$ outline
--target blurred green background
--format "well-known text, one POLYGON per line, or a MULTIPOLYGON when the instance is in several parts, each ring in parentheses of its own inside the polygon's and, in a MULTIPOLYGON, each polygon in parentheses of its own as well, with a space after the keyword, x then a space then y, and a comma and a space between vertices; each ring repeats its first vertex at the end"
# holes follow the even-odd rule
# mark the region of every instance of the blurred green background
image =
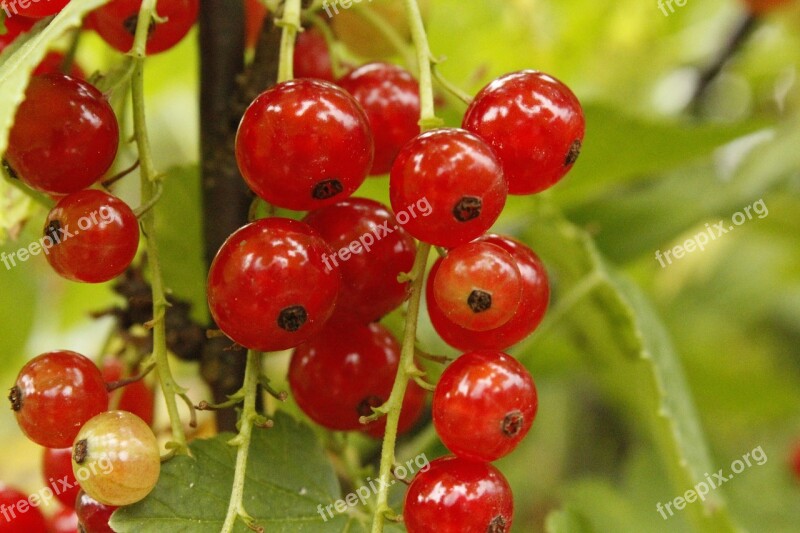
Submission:
MULTIPOLYGON (((719 531, 728 518, 705 518, 698 502, 665 521, 655 510, 713 473, 760 446, 768 460, 746 469, 714 493, 737 525, 754 532, 800 532, 800 482, 792 478, 788 459, 800 436, 800 2, 763 17, 696 106, 689 105, 699 71, 711 63, 746 14, 738 0, 691 0, 665 17, 655 0, 508 0, 432 0, 428 24, 433 54, 447 58, 439 68, 451 80, 472 94, 499 74, 524 68, 544 70, 567 83, 583 102, 588 121, 583 153, 572 172, 555 188, 534 198, 513 198, 495 229, 526 240, 544 259, 553 281, 552 307, 540 330, 513 351, 532 371, 540 393, 540 414, 525 444, 498 465, 511 482, 516 496, 515 532, 602 532, 719 531), (731 217, 761 199, 768 211, 663 269, 654 256, 731 217)), ((159 168, 172 168, 159 214, 167 285, 179 296, 194 300, 198 318, 205 313, 197 204, 197 63, 195 39, 193 35, 172 52, 148 60, 148 121, 159 168)), ((119 302, 106 286, 77 285, 58 279, 40 255, 13 269, 0 268, 0 382, 10 387, 23 361, 43 351, 64 347, 98 358, 111 322, 91 319, 89 313, 119 302)), ((44 485, 39 470, 40 451, 22 436, 9 409, 0 413, 0 480, 33 492, 44 485)), ((0 251, 11 252, 37 238, 45 213, 0 182, 0 251)), ((77 57, 90 71, 118 61, 93 35, 84 38, 77 57)), ((194 384, 190 395, 199 401, 205 395, 192 364, 180 365, 181 381, 194 384)), ((424 317, 419 340, 433 352, 447 352, 424 317)), ((387 180, 378 178, 365 185, 364 194, 386 199, 387 180)), ((442 113, 451 125, 458 125, 463 108, 451 103, 442 113)), ((117 163, 120 168, 133 159, 128 145, 117 163)), ((123 196, 137 204, 133 185, 123 196)), ((446 452, 433 444, 428 457, 446 452)))

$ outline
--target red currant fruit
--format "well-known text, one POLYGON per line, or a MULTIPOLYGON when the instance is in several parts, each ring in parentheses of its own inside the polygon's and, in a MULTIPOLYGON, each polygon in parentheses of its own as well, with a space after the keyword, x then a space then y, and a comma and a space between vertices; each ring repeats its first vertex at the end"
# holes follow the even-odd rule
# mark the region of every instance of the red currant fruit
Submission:
POLYGON ((226 240, 218 252, 211 266, 208 279, 208 302, 214 320, 225 334, 240 345, 262 351, 276 351, 295 347, 317 333, 333 313, 341 282, 340 270, 326 261, 333 254, 330 248, 314 229, 302 222, 281 218, 267 218, 249 224, 238 230, 226 240))
POLYGON ((239 127, 236 140, 236 157, 244 179, 255 193, 269 203, 284 208, 298 210, 310 210, 334 203, 351 195, 364 181, 373 160, 373 141, 367 118, 361 106, 343 89, 323 80, 299 79, 276 85, 256 98, 246 111, 239 127))
POLYGON ((8 17, 9 21, 19 17, 27 17, 37 19, 47 17, 58 13, 68 4, 70 0, 43 0, 26 2, 18 1, 6 1, 2 2, 2 7, 8 17))
POLYGON ((459 246, 449 251, 447 256, 440 263, 436 275, 428 278, 428 284, 433 283, 433 294, 436 304, 453 323, 470 330, 483 331, 497 328, 508 322, 514 315, 521 300, 523 281, 515 260, 506 250, 488 242, 474 242, 459 246))
POLYGON ((268 12, 265 5, 259 0, 244 0, 245 12, 245 40, 247 49, 252 49, 256 46, 266 16, 268 12))
POLYGON ((506 75, 493 81, 480 91, 466 112, 462 124, 464 128, 477 134, 493 148, 502 164, 511 194, 530 194, 542 191, 557 183, 570 169, 578 157, 584 135, 585 121, 580 103, 568 87, 556 79, 537 71, 526 70, 506 75))
POLYGON ((82 425, 93 416, 106 410, 108 403, 108 394, 99 369, 87 358, 72 351, 55 351, 42 354, 29 361, 21 370, 9 396, 18 423, 25 434, 36 443, 49 448, 61 448, 70 446, 82 425))
POLYGON ((6 34, 0 34, 0 53, 15 40, 20 35, 30 30, 35 23, 35 20, 19 16, 6 18, 4 22, 6 29, 6 34))
MULTIPOLYGON (((153 426, 154 416, 154 392, 143 379, 125 385, 118 393, 113 391, 112 396, 119 393, 119 400, 116 406, 117 409, 130 412, 142 419, 149 426, 153 426)), ((110 358, 103 361, 102 370, 103 379, 108 383, 117 381, 122 378, 124 364, 118 359, 110 358)), ((139 369, 134 369, 127 377, 137 374, 139 369)))
POLYGON ((534 382, 528 371, 517 360, 497 350, 465 353, 448 366, 442 375, 434 393, 433 406, 433 420, 437 433, 447 448, 459 457, 479 461, 492 462, 510 453, 527 434, 535 418, 538 406, 538 398, 534 382))
MULTIPOLYGON (((376 421, 366 426, 359 423, 359 417, 373 414, 372 407, 379 407, 387 400, 392 389, 400 357, 400 346, 389 331, 378 323, 366 325, 343 321, 329 324, 321 333, 295 349, 291 359, 288 377, 292 393, 299 406, 312 420, 325 427, 336 430, 365 430, 382 434, 385 420, 376 421)), ((399 429, 400 433, 410 428, 418 418, 424 405, 424 391, 415 383, 411 383, 404 399, 399 429)))
POLYGON ((377 320, 400 305, 407 298, 408 282, 398 282, 398 275, 411 270, 416 253, 415 241, 397 222, 390 210, 378 202, 364 198, 350 198, 311 212, 303 220, 319 232, 334 251, 328 261, 338 267, 342 274, 342 286, 337 304, 337 314, 345 314, 354 319, 365 323, 377 320))
POLYGON ((295 78, 314 78, 332 82, 334 81, 334 75, 332 69, 332 63, 327 43, 323 35, 317 30, 312 28, 302 32, 297 36, 293 61, 294 74, 295 78))
POLYGON ((420 101, 418 84, 411 74, 398 66, 386 63, 372 63, 358 68, 339 80, 339 85, 349 92, 363 107, 368 117, 375 141, 375 156, 371 171, 372 175, 388 174, 401 148, 408 142, 419 134, 420 101))
POLYGON ((511 529, 513 514, 513 498, 510 487, 504 476, 490 464, 466 460, 451 456, 437 459, 431 462, 428 469, 419 471, 409 487, 405 497, 403 517, 408 533, 428 533, 433 530, 439 533, 507 533, 511 529))
POLYGON ((47 527, 44 517, 37 506, 32 506, 26 495, 12 488, 0 483, 0 507, 3 511, 3 518, 0 522, 0 530, 3 533, 47 533, 47 527))
POLYGON ((104 505, 95 500, 83 491, 80 491, 75 507, 76 512, 81 528, 81 533, 114 533, 109 524, 111 516, 118 507, 104 505))
MULTIPOLYGON (((50 51, 34 70, 33 75, 35 76, 53 73, 62 73, 62 67, 64 66, 65 56, 62 52, 50 51)), ((70 65, 68 75, 74 78, 85 80, 87 75, 80 66, 73 60, 70 65)))
POLYGON ((406 217, 405 229, 416 238, 438 246, 454 247, 474 239, 485 232, 500 215, 506 200, 507 186, 499 163, 489 147, 473 133, 457 129, 438 129, 421 134, 404 146, 393 164, 390 179, 390 196, 392 207, 400 220, 402 212, 406 217))
MULTIPOLYGON (((126 53, 131 50, 136 30, 142 0, 113 0, 89 14, 87 24, 98 33, 103 40, 118 51, 126 53)), ((192 27, 197 19, 199 0, 171 0, 159 2, 156 12, 163 22, 151 21, 146 46, 146 53, 150 55, 159 53, 170 49, 182 40, 192 27)))
MULTIPOLYGON (((427 310, 432 323, 437 332, 445 342, 462 351, 470 351, 474 349, 503 350, 525 338, 536 329, 543 318, 549 301, 549 285, 546 271, 541 261, 532 250, 523 244, 508 237, 496 235, 487 235, 480 238, 475 242, 484 242, 496 245, 510 253, 515 260, 522 278, 522 289, 521 300, 513 317, 501 327, 484 331, 473 331, 460 326, 451 321, 439 307, 433 293, 433 285, 429 282, 426 287, 427 310)), ((435 278, 442 261, 440 258, 431 269, 428 279, 435 278)))
POLYGON ((60 200, 50 212, 45 223, 43 244, 48 262, 58 274, 70 280, 93 283, 108 281, 123 273, 135 256, 139 241, 138 221, 132 210, 123 201, 100 190, 89 189, 68 195, 60 200))
POLYGON ((30 187, 47 193, 60 195, 78 191, 92 185, 109 169, 115 158, 119 139, 118 124, 113 110, 101 93, 91 85, 81 80, 59 73, 54 73, 32 78, 26 92, 26 98, 18 108, 14 125, 11 130, 5 158, 15 174, 30 187))
POLYGON ((76 512, 72 507, 76 504, 74 499, 70 507, 63 507, 52 516, 48 521, 48 533, 78 533, 79 524, 76 512))
POLYGON ((51 487, 57 499, 65 506, 69 508, 74 508, 80 487, 73 474, 71 460, 72 450, 70 446, 65 448, 45 448, 43 455, 43 465, 42 467, 45 483, 51 487))
POLYGON ((77 436, 72 449, 73 472, 81 484, 81 489, 92 498, 105 505, 120 506, 134 504, 148 495, 156 485, 160 472, 160 454, 156 437, 148 425, 138 417, 126 411, 108 411, 95 416, 83 426, 77 436))

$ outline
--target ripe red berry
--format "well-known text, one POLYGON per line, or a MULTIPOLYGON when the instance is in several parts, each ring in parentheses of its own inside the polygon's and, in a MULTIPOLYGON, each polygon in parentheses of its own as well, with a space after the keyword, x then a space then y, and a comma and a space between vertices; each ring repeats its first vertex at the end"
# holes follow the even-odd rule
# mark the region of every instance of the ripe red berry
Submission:
POLYGON ((337 305, 337 315, 345 314, 351 318, 365 323, 377 320, 400 305, 407 298, 408 282, 398 282, 398 275, 411 270, 416 253, 415 241, 398 223, 391 211, 385 206, 373 200, 364 198, 350 198, 311 212, 303 220, 317 230, 331 247, 335 255, 331 255, 327 262, 339 267, 342 274, 342 285, 337 305))
MULTIPOLYGON (((50 51, 34 70, 33 75, 35 76, 53 73, 61 73, 64 62, 66 57, 62 52, 50 51)), ((85 80, 87 76, 81 67, 73 60, 69 69, 68 75, 74 78, 85 80)))
POLYGON ((64 448, 44 448, 43 453, 42 470, 45 484, 49 485, 58 500, 65 506, 71 509, 74 508, 80 487, 73 474, 71 461, 72 451, 71 447, 64 448))
POLYGON ((106 410, 108 405, 108 394, 99 369, 87 358, 75 352, 62 350, 44 353, 29 361, 21 370, 9 396, 17 421, 24 433, 36 443, 49 448, 60 448, 69 447, 83 424, 97 414, 106 410))
POLYGON ((0 53, 15 40, 20 35, 30 30, 33 25, 35 24, 36 20, 20 16, 15 16, 5 19, 4 23, 6 28, 6 34, 0 34, 0 53))
POLYGON ((4 510, 4 515, 0 523, 0 530, 3 533, 47 533, 47 528, 45 519, 38 507, 31 506, 27 496, 15 489, 0 483, 0 509, 4 510))
POLYGON ((521 300, 523 281, 515 260, 507 251, 497 245, 486 242, 475 242, 465 244, 452 249, 440 263, 435 276, 428 277, 428 283, 433 285, 433 294, 436 304, 453 323, 470 330, 483 331, 497 328, 508 322, 514 315, 521 300))
POLYGON ((419 135, 403 147, 392 166, 390 180, 390 196, 392 207, 399 218, 401 212, 408 215, 404 228, 416 238, 438 246, 453 247, 474 239, 485 232, 499 217, 506 200, 507 186, 499 163, 490 148, 474 134, 458 129, 438 129, 419 135), (420 212, 421 205, 427 205, 427 210, 420 212))
POLYGON ((47 260, 58 274, 70 280, 93 283, 108 281, 123 273, 135 256, 139 241, 138 221, 132 210, 121 200, 102 191, 90 189, 71 194, 61 199, 49 213, 45 223, 43 244, 47 260))
POLYGON ((48 533, 78 533, 79 524, 76 512, 72 507, 76 504, 74 499, 70 507, 63 507, 48 519, 48 533))
POLYGON ((294 78, 315 78, 331 82, 335 82, 332 68, 332 64, 327 42, 319 30, 312 28, 302 32, 297 36, 293 60, 294 78))
POLYGON ((13 20, 14 18, 25 17, 37 19, 46 17, 57 14, 68 4, 70 0, 40 0, 26 2, 18 1, 14 2, 10 1, 6 1, 2 2, 2 7, 6 14, 9 20, 13 20))
POLYGON ((446 368, 435 389, 433 401, 433 421, 438 435, 447 448, 458 457, 480 461, 492 462, 510 453, 527 434, 535 418, 538 406, 538 397, 531 374, 516 360, 505 353, 494 351, 481 351, 463 354, 446 368))
MULTIPOLYGON (((542 262, 532 250, 522 243, 511 238, 492 234, 483 236, 475 241, 494 244, 509 252, 515 260, 523 281, 521 299, 516 312, 510 320, 500 327, 484 331, 471 331, 452 322, 438 306, 433 293, 433 285, 429 282, 426 287, 426 295, 428 314, 435 329, 444 341, 461 351, 468 351, 481 349, 496 350, 503 350, 525 338, 537 328, 544 316, 549 300, 549 285, 546 271, 542 262)), ((441 259, 433 265, 428 278, 436 278, 441 259)))
MULTIPOLYGON (((98 33, 105 42, 121 52, 128 53, 132 48, 142 0, 113 0, 89 14, 86 24, 98 33)), ((161 21, 151 20, 145 52, 150 55, 160 53, 173 47, 184 38, 196 21, 198 10, 198 0, 172 0, 159 2, 156 11, 161 21)))
POLYGON ((26 92, 26 97, 17 110, 15 121, 10 133, 8 147, 5 157, 14 174, 32 188, 51 194, 60 195, 78 191, 92 185, 109 169, 115 158, 119 140, 118 124, 113 110, 101 93, 91 85, 81 80, 59 73, 52 73, 32 78, 26 92))
MULTIPOLYGON (((292 356, 289 371, 289 382, 293 396, 302 410, 314 421, 327 428, 337 430, 364 430, 373 435, 381 435, 385 426, 385 420, 376 421, 366 426, 360 424, 359 417, 373 414, 372 407, 379 407, 387 400, 391 392, 397 371, 400 355, 400 346, 391 333, 384 327, 376 323, 365 325, 343 321, 329 324, 321 333, 295 349, 292 356)), ((418 418, 424 405, 425 392, 415 383, 410 383, 404 399, 399 428, 400 433, 409 429, 418 418)))
POLYGON ((117 509, 117 507, 104 505, 95 500, 83 491, 80 491, 75 507, 79 522, 82 528, 80 533, 115 533, 109 525, 109 521, 113 512, 117 509))
POLYGON ((437 459, 431 462, 428 469, 419 471, 409 487, 405 497, 403 517, 408 533, 428 533, 434 530, 438 533, 506 533, 510 531, 513 517, 513 498, 509 484, 501 473, 491 464, 466 460, 451 456, 437 459))
POLYGON ((420 100, 418 83, 409 72, 402 68, 388 63, 372 63, 361 67, 344 76, 338 83, 353 96, 363 107, 368 117, 375 141, 375 156, 370 174, 375 175, 388 174, 401 148, 419 133, 420 100))
POLYGON ((238 230, 225 241, 211 265, 208 280, 208 301, 213 318, 224 333, 240 345, 262 351, 276 351, 295 347, 319 331, 333 312, 340 286, 340 273, 338 268, 325 262, 333 252, 319 234, 306 223, 282 218, 267 218, 249 224, 238 230))
POLYGON ((331 83, 313 79, 299 79, 275 85, 255 99, 244 114, 236 137, 236 155, 239 167, 246 182, 255 193, 269 203, 284 208, 298 210, 310 210, 334 203, 351 195, 364 181, 373 160, 373 141, 367 118, 359 104, 347 92, 331 83))
MULTIPOLYGON (((143 379, 125 385, 122 389, 111 393, 111 402, 112 406, 115 399, 114 395, 119 395, 115 409, 131 412, 143 420, 147 425, 152 426, 154 419, 154 392, 143 379)), ((103 361, 102 374, 105 381, 109 383, 122 379, 124 366, 121 360, 114 358, 108 358, 103 361)), ((126 377, 137 374, 139 369, 134 369, 126 377)))
POLYGON ((585 121, 580 103, 568 87, 556 79, 541 72, 526 70, 506 75, 493 81, 481 90, 465 113, 462 126, 483 138, 494 150, 502 164, 511 194, 531 194, 545 190, 560 180, 570 169, 579 155, 584 135, 585 121))

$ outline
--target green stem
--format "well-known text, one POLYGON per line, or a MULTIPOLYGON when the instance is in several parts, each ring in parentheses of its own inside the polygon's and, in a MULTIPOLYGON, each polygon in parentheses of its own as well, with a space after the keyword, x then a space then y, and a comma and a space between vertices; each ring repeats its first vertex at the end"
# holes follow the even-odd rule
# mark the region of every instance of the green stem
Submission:
POLYGON ((387 416, 385 433, 382 449, 379 474, 380 484, 372 525, 372 533, 382 533, 384 526, 384 518, 391 510, 388 504, 388 487, 391 482, 392 469, 395 463, 395 449, 399 419, 404 396, 411 374, 417 371, 414 360, 417 323, 419 314, 422 291, 426 266, 431 247, 428 243, 420 242, 417 251, 415 262, 410 273, 412 279, 402 348, 397 375, 389 399, 383 407, 388 411, 387 416))
POLYGON ((419 77, 421 112, 419 124, 422 131, 442 126, 443 121, 436 116, 432 78, 432 55, 419 6, 416 0, 403 0, 405 7, 414 45, 416 50, 419 69, 419 77))
POLYGON ((248 350, 243 389, 244 393, 244 399, 240 422, 239 434, 228 443, 238 447, 232 491, 226 517, 220 533, 229 533, 233 532, 237 518, 241 518, 251 529, 264 531, 255 525, 254 520, 246 511, 243 502, 248 457, 254 423, 259 416, 256 410, 256 403, 260 371, 261 353, 253 350, 248 350))
MULTIPOLYGON (((185 394, 185 390, 178 386, 172 375, 168 359, 165 317, 168 304, 165 293, 156 236, 155 211, 149 210, 142 215, 140 221, 146 244, 151 281, 153 304, 153 318, 151 324, 153 331, 153 357, 170 420, 173 442, 168 445, 177 454, 189 454, 186 437, 177 407, 176 396, 185 394)), ((151 202, 158 193, 160 177, 155 168, 146 123, 143 75, 147 31, 155 6, 155 0, 144 0, 141 6, 133 48, 131 54, 134 58, 134 69, 131 81, 134 133, 141 164, 141 201, 145 205, 151 202)))
POLYGON ((282 27, 280 58, 277 83, 288 81, 294 79, 293 66, 293 61, 295 45, 297 34, 301 29, 301 0, 286 0, 283 16, 276 24, 282 27))

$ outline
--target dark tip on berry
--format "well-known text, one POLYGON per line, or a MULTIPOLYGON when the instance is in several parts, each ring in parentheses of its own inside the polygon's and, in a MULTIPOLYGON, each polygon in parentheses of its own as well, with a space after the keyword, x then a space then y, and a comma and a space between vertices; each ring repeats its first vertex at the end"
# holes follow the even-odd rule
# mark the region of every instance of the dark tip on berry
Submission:
POLYGON ((81 439, 74 444, 73 451, 73 459, 77 464, 81 464, 85 461, 88 454, 88 444, 86 439, 81 439))
POLYGON ((574 164, 578 158, 580 154, 582 146, 582 140, 576 139, 571 145, 566 156, 564 166, 568 166, 574 164))
POLYGON ((489 310, 492 305, 492 298, 491 294, 483 290, 475 289, 469 294, 467 301, 468 305, 473 312, 477 314, 489 310))
POLYGON ((498 515, 492 520, 487 528, 486 533, 506 533, 508 530, 508 525, 506 519, 502 515, 498 515))
MULTIPOLYGON (((130 35, 135 37, 136 30, 138 23, 138 18, 139 14, 137 12, 126 18, 123 22, 123 26, 130 35)), ((152 17, 148 29, 148 40, 151 36, 155 28, 155 21, 152 17)))
POLYGON ((60 244, 59 233, 61 228, 61 224, 59 220, 55 219, 48 223, 44 231, 44 235, 52 240, 53 244, 60 244))
POLYGON ((328 179, 320 182, 315 185, 312 191, 312 198, 319 200, 325 200, 343 192, 343 187, 340 181, 336 179, 328 179))
POLYGON ((304 325, 308 318, 306 310, 301 306, 297 305, 285 308, 280 312, 277 321, 278 326, 282 329, 291 333, 296 331, 304 325))
POLYGON ((17 173, 10 164, 7 160, 3 159, 2 161, 2 165, 5 170, 5 171, 10 178, 18 180, 19 178, 17 173))
POLYGON ((477 197, 465 196, 457 203, 453 209, 453 216, 460 222, 467 222, 480 216, 482 205, 481 199, 477 197))
POLYGON ((373 415, 373 407, 379 407, 384 403, 381 399, 374 395, 370 395, 362 400, 357 407, 357 411, 360 416, 367 417, 373 415))
POLYGON ((507 414, 504 419, 502 425, 502 431, 505 437, 513 437, 519 434, 523 427, 524 417, 520 411, 513 411, 507 414))
POLYGON ((22 393, 19 387, 15 385, 15 386, 11 388, 8 398, 11 403, 12 410, 16 412, 20 411, 22 407, 22 393))

